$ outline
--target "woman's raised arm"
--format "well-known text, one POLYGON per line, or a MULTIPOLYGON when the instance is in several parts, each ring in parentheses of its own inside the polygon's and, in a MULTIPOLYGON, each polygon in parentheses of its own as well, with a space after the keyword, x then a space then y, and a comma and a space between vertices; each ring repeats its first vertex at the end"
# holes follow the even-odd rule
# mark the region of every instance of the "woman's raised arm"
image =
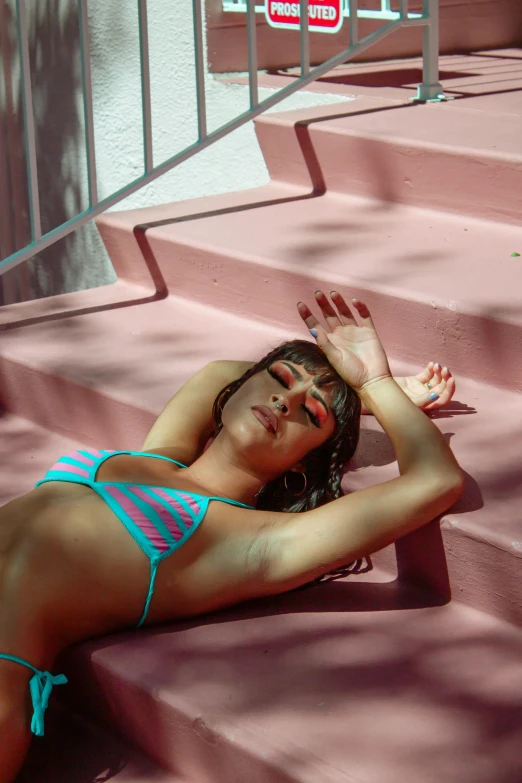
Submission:
POLYGON ((278 592, 303 584, 346 563, 376 551, 438 516, 456 502, 463 489, 463 474, 449 446, 436 426, 405 394, 390 375, 386 356, 365 305, 354 299, 354 306, 362 320, 359 327, 343 299, 337 294, 334 299, 342 319, 335 326, 332 307, 326 314, 324 299, 318 301, 333 330, 330 334, 320 325, 305 306, 300 306, 300 311, 307 324, 317 335, 318 343, 342 377, 356 389, 362 401, 376 417, 393 444, 399 465, 400 476, 394 480, 345 496, 312 511, 288 515, 275 515, 274 524, 268 531, 269 538, 265 574, 267 592, 278 592))
POLYGON ((188 465, 192 463, 202 451, 213 429, 212 410, 214 401, 221 389, 238 378, 252 366, 252 362, 217 360, 209 363, 191 378, 184 385, 170 400, 156 421, 148 434, 142 447, 143 451, 155 451, 188 465))

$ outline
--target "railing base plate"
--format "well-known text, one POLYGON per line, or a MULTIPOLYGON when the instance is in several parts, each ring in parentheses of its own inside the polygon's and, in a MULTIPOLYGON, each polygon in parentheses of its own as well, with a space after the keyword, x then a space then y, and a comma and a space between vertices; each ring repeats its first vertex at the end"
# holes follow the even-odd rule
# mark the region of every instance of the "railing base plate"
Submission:
POLYGON ((438 81, 437 83, 427 84, 420 84, 417 88, 417 96, 411 100, 414 102, 420 102, 424 103, 429 102, 439 102, 453 100, 453 97, 445 95, 442 85, 438 81))

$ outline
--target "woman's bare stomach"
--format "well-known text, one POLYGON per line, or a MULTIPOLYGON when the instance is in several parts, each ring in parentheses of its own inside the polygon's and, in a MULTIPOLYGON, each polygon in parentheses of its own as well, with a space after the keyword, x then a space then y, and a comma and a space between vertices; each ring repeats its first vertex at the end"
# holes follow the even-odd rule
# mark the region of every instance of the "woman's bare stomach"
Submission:
MULTIPOLYGON (((83 639, 121 629, 135 627, 142 613, 149 585, 150 565, 148 558, 106 503, 89 487, 71 483, 50 482, 0 508, 0 652, 7 642, 10 649, 15 626, 21 645, 28 629, 44 628, 56 651, 83 639)), ((238 509, 219 503, 211 503, 204 521, 188 541, 160 564, 147 624, 197 615, 249 597, 244 553, 248 551, 254 532, 235 523, 238 509)))

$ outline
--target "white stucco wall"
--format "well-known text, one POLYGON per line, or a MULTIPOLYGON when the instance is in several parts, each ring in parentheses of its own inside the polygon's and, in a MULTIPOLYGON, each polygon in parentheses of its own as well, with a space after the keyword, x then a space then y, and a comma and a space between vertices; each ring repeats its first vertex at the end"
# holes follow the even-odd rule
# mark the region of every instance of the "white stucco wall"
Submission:
MULTIPOLYGON (((135 0, 112 2, 105 0, 90 0, 89 4, 96 155, 99 198, 104 198, 143 173, 141 93, 137 5, 135 0)), ((155 166, 197 140, 197 121, 191 0, 148 0, 148 8, 154 159, 155 166)), ((118 204, 115 209, 133 208, 259 186, 268 182, 268 173, 250 122, 118 204)), ((62 283, 67 291, 112 282, 114 272, 94 226, 89 225, 77 231, 68 241, 65 260, 62 245, 62 265, 66 263, 62 283)), ((239 85, 227 85, 206 74, 207 115, 209 131, 248 110, 248 87, 239 85)), ((61 163, 64 176, 73 168, 81 172, 81 201, 88 201, 82 133, 73 141, 61 163)), ((300 92, 275 107, 276 111, 293 108, 339 102, 340 96, 300 92)), ((77 93, 76 108, 83 128, 82 97, 77 93)), ((260 98, 271 95, 273 90, 260 89, 260 98)), ((38 274, 45 276, 45 269, 40 269, 38 274)))

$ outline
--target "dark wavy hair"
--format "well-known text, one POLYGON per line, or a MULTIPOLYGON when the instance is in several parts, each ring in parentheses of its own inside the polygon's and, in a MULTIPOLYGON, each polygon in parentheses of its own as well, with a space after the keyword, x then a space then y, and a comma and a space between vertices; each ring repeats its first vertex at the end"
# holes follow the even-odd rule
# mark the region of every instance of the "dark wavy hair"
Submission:
MULTIPOLYGON (((285 360, 303 366, 305 370, 317 378, 316 383, 319 387, 331 384, 331 408, 335 418, 335 430, 326 442, 310 452, 302 459, 307 481, 306 491, 297 497, 285 487, 285 474, 268 482, 256 495, 255 509, 297 513, 316 508, 343 495, 341 484, 344 466, 353 457, 359 441, 361 405, 359 396, 341 377, 330 364, 325 355, 315 343, 297 339, 284 343, 270 352, 243 374, 240 378, 224 387, 218 395, 213 405, 214 437, 222 429, 222 412, 229 399, 249 378, 267 369, 275 362, 285 360)), ((339 577, 360 570, 360 560, 313 581, 321 581, 329 577, 339 577)))

